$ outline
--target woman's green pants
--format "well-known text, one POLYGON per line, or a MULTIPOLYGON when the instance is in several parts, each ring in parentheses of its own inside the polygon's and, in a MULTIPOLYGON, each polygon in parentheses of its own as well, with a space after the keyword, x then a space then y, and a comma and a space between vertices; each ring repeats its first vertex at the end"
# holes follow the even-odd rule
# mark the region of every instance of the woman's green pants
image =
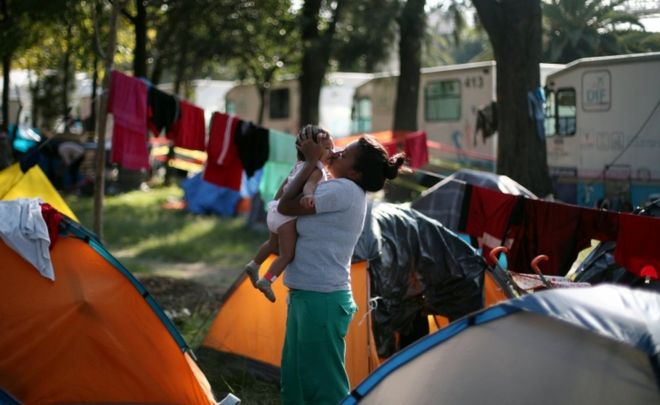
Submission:
POLYGON ((349 392, 349 383, 345 368, 345 336, 350 322, 357 309, 350 291, 340 291, 325 293, 297 290, 290 290, 285 339, 282 356, 281 369, 281 396, 283 405, 311 404, 316 405, 328 404, 337 405, 349 392))

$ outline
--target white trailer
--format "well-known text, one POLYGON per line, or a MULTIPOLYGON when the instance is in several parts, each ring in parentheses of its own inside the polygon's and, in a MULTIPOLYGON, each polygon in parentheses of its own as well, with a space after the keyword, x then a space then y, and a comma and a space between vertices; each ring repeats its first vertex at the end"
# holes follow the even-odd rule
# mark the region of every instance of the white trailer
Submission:
MULTIPOLYGON (((443 161, 451 161, 474 166, 493 171, 497 148, 497 136, 488 137, 485 141, 475 130, 478 110, 496 99, 496 63, 492 61, 471 63, 425 68, 421 69, 420 86, 418 105, 418 129, 426 131, 429 142, 431 158, 443 161)), ((357 88, 355 93, 353 119, 353 132, 375 132, 393 129, 393 123, 398 73, 379 75, 357 88)), ((556 64, 541 64, 541 84, 547 75, 564 67, 556 64)))
MULTIPOLYGON (((358 73, 335 72, 327 74, 325 82, 321 90, 319 105, 319 125, 325 128, 338 138, 351 134, 351 105, 355 88, 374 76, 370 74, 358 73)), ((300 92, 297 78, 289 77, 274 84, 269 90, 265 98, 264 113, 262 126, 290 133, 297 133, 299 125, 300 92)), ((258 118, 259 99, 256 86, 249 84, 239 84, 226 93, 226 111, 236 115, 243 119, 256 122, 258 118)))
POLYGON ((639 54, 579 59, 569 64, 563 69, 549 75, 546 80, 546 129, 548 161, 555 183, 555 188, 558 198, 564 201, 585 206, 593 206, 598 202, 607 199, 612 209, 624 209, 644 203, 651 195, 660 192, 660 53, 639 54))

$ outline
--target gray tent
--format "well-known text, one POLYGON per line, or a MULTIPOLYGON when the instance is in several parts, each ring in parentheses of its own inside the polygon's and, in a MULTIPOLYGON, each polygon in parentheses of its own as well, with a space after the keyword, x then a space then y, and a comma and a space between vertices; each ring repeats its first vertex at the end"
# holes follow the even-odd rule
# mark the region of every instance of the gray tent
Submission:
POLYGON ((465 184, 475 185, 514 195, 521 195, 533 198, 537 198, 533 193, 509 177, 492 173, 466 169, 461 169, 446 178, 427 190, 415 201, 410 206, 416 210, 440 222, 446 227, 454 231, 458 231, 463 204, 465 184))
POLYGON ((368 377, 344 400, 342 404, 506 404, 510 405, 577 404, 587 405, 660 404, 660 294, 613 285, 602 285, 584 289, 556 289, 523 296, 468 316, 415 343, 391 358, 368 377))

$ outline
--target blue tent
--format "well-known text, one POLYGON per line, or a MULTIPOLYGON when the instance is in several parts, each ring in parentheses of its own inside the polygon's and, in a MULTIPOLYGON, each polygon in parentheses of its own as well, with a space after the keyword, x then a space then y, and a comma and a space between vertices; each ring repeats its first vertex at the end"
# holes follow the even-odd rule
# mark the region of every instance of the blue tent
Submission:
POLYGON ((419 341, 393 356, 352 391, 342 404, 486 404, 613 404, 660 404, 660 294, 613 285, 602 285, 584 289, 557 289, 524 296, 470 315, 419 341))

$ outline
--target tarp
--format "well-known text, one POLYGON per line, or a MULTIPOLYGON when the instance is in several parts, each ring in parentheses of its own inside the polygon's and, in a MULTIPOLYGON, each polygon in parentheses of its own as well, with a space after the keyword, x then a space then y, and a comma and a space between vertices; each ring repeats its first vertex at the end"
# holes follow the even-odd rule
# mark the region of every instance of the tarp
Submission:
POLYGON ((421 340, 395 355, 375 371, 342 402, 346 405, 355 404, 407 403, 422 404, 560 404, 608 405, 660 403, 660 294, 610 284, 583 289, 556 289, 528 295, 501 304, 464 318, 421 340))
POLYGON ((396 351, 396 332, 402 332, 407 334, 421 314, 436 314, 453 320, 484 307, 483 282, 487 266, 482 257, 470 246, 440 223, 402 204, 379 203, 369 207, 364 229, 355 250, 353 260, 368 260, 372 288, 371 293, 372 298, 377 297, 376 307, 372 312, 374 329, 380 357, 386 357, 396 351))
POLYGON ((513 195, 521 195, 531 198, 537 198, 534 194, 518 183, 506 176, 486 172, 467 169, 461 169, 444 179, 427 190, 416 200, 410 205, 415 209, 430 217, 439 221, 451 230, 458 231, 461 217, 465 184, 475 185, 513 195))
POLYGON ((142 403, 215 404, 208 382, 193 360, 183 339, 143 286, 86 230, 72 221, 65 219, 58 239, 50 252, 56 278, 54 282, 43 277, 16 253, 0 240, 0 331, 0 387, 23 404, 90 403, 142 403))
POLYGON ((197 174, 181 183, 188 211, 197 214, 216 214, 222 216, 233 216, 236 212, 237 205, 241 197, 239 192, 228 188, 217 186, 202 179, 202 172, 197 174))

